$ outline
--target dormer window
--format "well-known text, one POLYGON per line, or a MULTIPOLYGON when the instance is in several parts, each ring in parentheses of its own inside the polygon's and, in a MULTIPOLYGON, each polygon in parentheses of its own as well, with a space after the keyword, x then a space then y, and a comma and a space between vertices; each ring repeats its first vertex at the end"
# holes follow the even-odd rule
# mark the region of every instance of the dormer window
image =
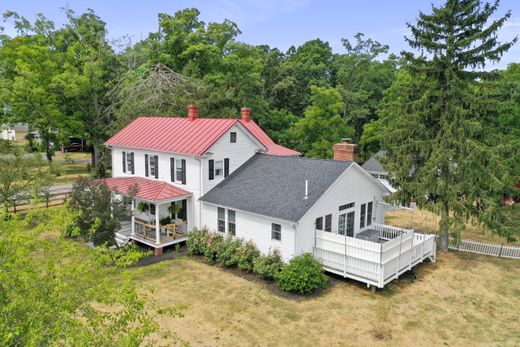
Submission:
POLYGON ((230 132, 230 142, 232 143, 236 143, 237 141, 237 133, 235 132, 230 132))

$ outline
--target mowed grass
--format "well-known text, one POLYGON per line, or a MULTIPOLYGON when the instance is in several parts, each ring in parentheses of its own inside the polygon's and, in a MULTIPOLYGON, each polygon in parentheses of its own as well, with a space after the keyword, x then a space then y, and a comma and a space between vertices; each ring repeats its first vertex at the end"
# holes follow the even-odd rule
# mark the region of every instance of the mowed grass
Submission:
POLYGON ((139 291, 147 300, 147 308, 159 324, 160 329, 150 340, 154 345, 231 346, 253 345, 258 346, 346 346, 433 346, 442 345, 485 346, 489 345, 520 346, 520 262, 516 261, 468 254, 449 253, 439 256, 437 263, 424 263, 417 267, 417 278, 414 282, 409 274, 394 282, 386 289, 373 294, 363 285, 354 281, 335 278, 331 280, 331 287, 315 296, 301 297, 281 294, 270 285, 216 266, 207 265, 197 258, 181 257, 153 265, 125 270, 138 284, 139 291))
MULTIPOLYGON (((413 228, 419 231, 424 231, 430 233, 438 233, 439 229, 439 217, 433 213, 426 211, 417 209, 412 211, 408 210, 401 210, 387 211, 385 215, 385 223, 390 225, 407 228, 413 228)), ((507 243, 507 239, 499 236, 493 233, 489 230, 480 225, 472 223, 468 223, 465 229, 462 233, 462 239, 467 239, 487 242, 502 243, 507 243)), ((520 245, 519 241, 512 243, 515 245, 520 245)))

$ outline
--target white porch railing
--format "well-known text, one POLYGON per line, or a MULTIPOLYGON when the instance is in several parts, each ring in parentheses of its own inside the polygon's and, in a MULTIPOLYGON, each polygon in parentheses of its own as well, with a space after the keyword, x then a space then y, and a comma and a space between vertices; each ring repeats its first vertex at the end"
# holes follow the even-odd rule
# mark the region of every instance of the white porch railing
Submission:
POLYGON ((326 271, 334 273, 382 288, 385 285, 427 258, 435 262, 436 247, 435 236, 416 233, 410 229, 404 229, 378 224, 374 224, 372 228, 379 231, 381 242, 368 241, 342 235, 316 230, 314 256, 321 261, 326 271))

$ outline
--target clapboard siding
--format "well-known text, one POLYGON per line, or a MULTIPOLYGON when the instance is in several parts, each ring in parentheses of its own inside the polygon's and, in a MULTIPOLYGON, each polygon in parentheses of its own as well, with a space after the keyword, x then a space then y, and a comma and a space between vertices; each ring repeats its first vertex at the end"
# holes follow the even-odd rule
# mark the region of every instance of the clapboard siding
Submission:
MULTIPOLYGON (((294 255, 295 230, 294 225, 288 222, 282 221, 237 210, 236 210, 236 237, 241 238, 245 241, 252 240, 254 243, 263 254, 267 254, 271 250, 278 249, 280 252, 284 261, 290 260, 294 255), (280 241, 271 239, 271 223, 281 224, 282 236, 280 241)), ((203 225, 207 227, 210 231, 217 231, 217 206, 205 203, 203 203, 203 225)), ((227 208, 226 210, 226 234, 227 232, 227 208)))
MULTIPOLYGON (((167 182, 171 184, 193 193, 193 208, 192 213, 194 220, 194 226, 200 225, 199 216, 200 206, 198 199, 201 193, 200 188, 200 164, 199 160, 191 156, 179 154, 147 150, 133 149, 114 147, 112 149, 112 177, 119 177, 132 176, 145 177, 145 155, 148 154, 150 156, 157 155, 159 163, 159 176, 157 180, 167 182), (184 159, 186 162, 186 184, 184 185, 179 181, 171 182, 170 159, 172 157, 176 159, 184 159), (129 171, 123 172, 122 165, 122 154, 123 150, 125 153, 134 152, 134 158, 135 174, 132 175, 129 171)), ((150 174, 149 179, 155 180, 150 174)))
POLYGON ((209 180, 209 160, 211 159, 215 161, 224 161, 225 158, 229 158, 229 174, 236 170, 256 153, 262 149, 261 145, 252 139, 250 134, 249 134, 240 126, 235 125, 231 128, 214 144, 209 148, 208 152, 213 154, 209 158, 203 160, 203 174, 204 194, 209 191, 224 179, 224 175, 219 176, 215 176, 213 180, 209 180), (235 143, 230 143, 230 132, 237 132, 237 139, 235 143))
MULTIPOLYGON (((328 214, 332 214, 332 231, 337 233, 338 227, 338 215, 353 211, 355 212, 354 230, 355 235, 360 232, 360 208, 363 203, 373 202, 373 223, 384 223, 384 206, 377 202, 382 201, 385 193, 378 185, 373 182, 376 180, 368 176, 356 163, 347 169, 302 218, 298 223, 296 247, 296 254, 299 254, 312 251, 314 243, 314 227, 315 219, 319 217, 323 217, 328 214), (342 211, 339 211, 339 205, 355 202, 354 208, 342 211)), ((312 192, 312 182, 308 182, 309 186, 309 191, 312 192)))

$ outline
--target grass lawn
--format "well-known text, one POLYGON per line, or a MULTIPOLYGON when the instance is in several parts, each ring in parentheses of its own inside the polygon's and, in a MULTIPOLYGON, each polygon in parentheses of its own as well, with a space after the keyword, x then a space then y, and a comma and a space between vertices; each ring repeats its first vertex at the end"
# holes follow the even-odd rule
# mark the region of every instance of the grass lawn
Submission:
MULTIPOLYGON (((407 228, 412 228, 431 233, 438 233, 439 228, 438 225, 440 218, 433 213, 422 210, 415 210, 411 211, 407 210, 395 210, 393 211, 387 211, 385 215, 385 223, 390 225, 407 228)), ((480 241, 500 243, 507 243, 507 239, 494 234, 490 231, 478 225, 469 223, 466 227, 462 234, 462 238, 480 241)), ((512 243, 515 245, 520 245, 519 241, 512 243)))
POLYGON ((186 342, 193 346, 286 345, 296 346, 341 345, 386 346, 487 345, 520 346, 520 332, 518 324, 520 320, 520 261, 451 252, 440 256, 436 264, 424 263, 417 268, 417 279, 413 283, 410 275, 393 282, 387 289, 372 294, 363 284, 334 277, 330 289, 311 297, 300 297, 281 294, 270 285, 248 276, 240 276, 230 270, 208 265, 198 259, 183 256, 152 265, 123 270, 138 283, 140 294, 147 296, 147 308, 160 324, 160 331, 152 337, 156 345, 181 345, 186 342))
POLYGON ((87 169, 87 165, 90 161, 90 153, 75 152, 71 153, 66 153, 56 152, 55 156, 53 157, 54 163, 57 167, 57 171, 61 174, 57 175, 53 175, 52 185, 59 185, 72 183, 76 181, 79 176, 89 176, 90 174, 87 169))

